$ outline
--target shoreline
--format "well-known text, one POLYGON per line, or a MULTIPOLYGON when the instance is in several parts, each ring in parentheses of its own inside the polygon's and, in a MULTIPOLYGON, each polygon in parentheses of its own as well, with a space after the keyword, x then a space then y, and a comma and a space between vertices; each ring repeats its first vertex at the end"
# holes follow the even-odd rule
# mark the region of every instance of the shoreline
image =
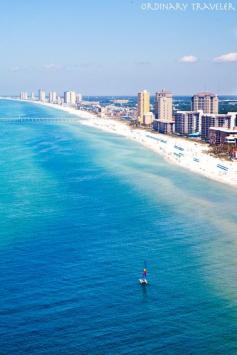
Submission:
MULTIPOLYGON (((195 141, 189 141, 181 137, 171 136, 147 131, 147 130, 130 127, 127 123, 117 120, 109 118, 101 118, 93 114, 88 112, 54 104, 32 101, 20 101, 40 105, 69 113, 83 119, 78 121, 81 124, 85 125, 105 131, 109 133, 117 134, 139 143, 162 157, 169 162, 212 180, 231 186, 237 187, 237 163, 220 159, 209 154, 209 146, 195 141)), ((17 99, 13 101, 18 101, 17 99)))

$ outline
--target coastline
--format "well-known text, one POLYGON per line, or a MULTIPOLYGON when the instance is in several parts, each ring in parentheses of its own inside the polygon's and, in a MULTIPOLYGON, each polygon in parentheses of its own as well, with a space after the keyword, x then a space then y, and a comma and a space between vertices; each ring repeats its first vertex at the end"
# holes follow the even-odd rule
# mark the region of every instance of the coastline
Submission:
POLYGON ((175 137, 147 131, 143 129, 133 128, 124 122, 109 118, 101 118, 91 113, 59 105, 28 100, 27 102, 40 105, 69 113, 80 118, 79 123, 111 133, 120 135, 137 142, 161 156, 171 163, 175 164, 192 172, 203 176, 209 179, 235 187, 237 187, 237 163, 220 159, 209 154, 209 146, 201 143, 187 140, 181 137, 175 137))

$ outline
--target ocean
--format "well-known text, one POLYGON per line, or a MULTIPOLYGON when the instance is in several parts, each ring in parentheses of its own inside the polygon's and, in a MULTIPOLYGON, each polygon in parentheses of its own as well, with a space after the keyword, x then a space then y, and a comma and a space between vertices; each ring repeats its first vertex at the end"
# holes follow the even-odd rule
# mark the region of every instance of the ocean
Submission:
POLYGON ((170 164, 156 154, 125 138, 71 122, 59 122, 56 118, 71 117, 66 113, 28 103, 0 100, 0 246, 0 354, 210 354, 237 354, 237 212, 236 208, 237 192, 232 188, 212 181, 170 164), (146 288, 138 284, 145 260, 147 264, 149 284, 146 288), (20 117, 25 118, 50 118, 50 121, 28 121, 20 122, 7 120, 20 117))

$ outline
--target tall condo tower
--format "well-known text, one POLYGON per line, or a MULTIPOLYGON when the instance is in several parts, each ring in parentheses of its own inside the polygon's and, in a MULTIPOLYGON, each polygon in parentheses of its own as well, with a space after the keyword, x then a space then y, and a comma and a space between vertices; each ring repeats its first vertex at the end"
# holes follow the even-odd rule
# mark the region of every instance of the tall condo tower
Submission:
POLYGON ((45 102, 46 98, 46 94, 44 90, 43 89, 39 89, 39 95, 38 93, 39 101, 44 102, 45 102))
POLYGON ((72 91, 68 91, 64 92, 64 103, 70 105, 75 105, 76 103, 76 92, 72 91))
POLYGON ((201 110, 205 113, 203 114, 218 114, 219 108, 219 101, 218 96, 212 93, 204 92, 200 93, 198 93, 193 96, 192 99, 192 110, 195 111, 201 110))
POLYGON ((146 115, 150 112, 150 95, 148 91, 146 90, 144 90, 138 93, 138 104, 137 115, 137 119, 139 123, 143 123, 144 117, 146 115))
POLYGON ((57 93, 54 91, 50 91, 49 94, 49 103, 56 103, 57 101, 57 93))
POLYGON ((161 91, 156 93, 155 102, 155 115, 156 119, 164 121, 172 121, 173 117, 173 104, 172 93, 168 91, 163 90, 161 91))
POLYGON ((20 99, 23 100, 28 100, 28 93, 26 92, 21 92, 20 95, 20 99))

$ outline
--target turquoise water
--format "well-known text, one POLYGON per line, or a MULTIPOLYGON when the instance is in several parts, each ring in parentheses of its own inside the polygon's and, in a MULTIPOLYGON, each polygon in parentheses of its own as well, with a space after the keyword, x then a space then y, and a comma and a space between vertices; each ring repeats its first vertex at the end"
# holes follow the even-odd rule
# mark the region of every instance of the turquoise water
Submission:
MULTIPOLYGON (((170 165, 161 158, 141 146, 123 138, 73 123, 11 123, 0 120, 0 159, 1 165, 0 188, 0 354, 147 354, 154 353, 177 354, 237 354, 237 349, 237 214, 236 207, 237 193, 230 188, 170 165), (142 270, 144 259, 148 264, 150 285, 143 289, 137 282, 142 270)), ((65 113, 27 103, 0 101, 0 118, 29 117, 65 117, 65 113)))

